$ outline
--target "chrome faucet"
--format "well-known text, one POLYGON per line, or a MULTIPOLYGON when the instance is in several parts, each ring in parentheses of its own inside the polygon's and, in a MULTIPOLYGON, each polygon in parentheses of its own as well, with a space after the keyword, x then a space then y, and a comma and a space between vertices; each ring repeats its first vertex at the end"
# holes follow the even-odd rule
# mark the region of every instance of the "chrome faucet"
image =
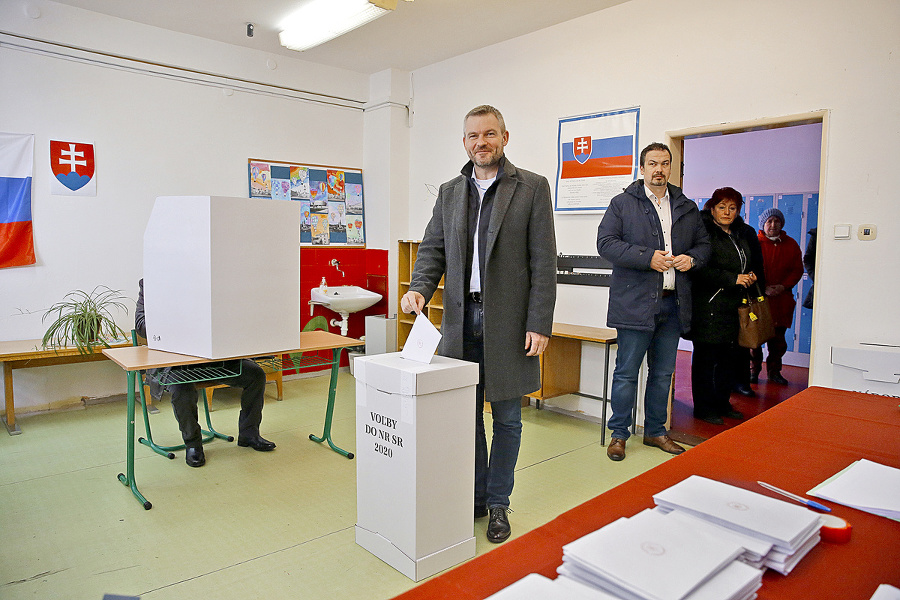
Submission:
POLYGON ((344 272, 340 268, 340 264, 338 260, 333 258, 330 262, 330 266, 334 266, 341 274, 343 278, 345 276, 344 272))

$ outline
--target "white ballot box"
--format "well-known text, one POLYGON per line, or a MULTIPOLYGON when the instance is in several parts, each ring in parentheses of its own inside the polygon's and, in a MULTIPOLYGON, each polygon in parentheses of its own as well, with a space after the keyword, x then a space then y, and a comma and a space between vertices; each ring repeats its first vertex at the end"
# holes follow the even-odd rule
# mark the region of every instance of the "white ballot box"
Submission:
POLYGON ((414 581, 418 581, 475 556, 473 511, 474 495, 474 453, 475 387, 478 381, 478 364, 437 356, 428 364, 405 360, 397 353, 357 357, 355 363, 357 418, 356 442, 358 514, 356 529, 357 543, 414 581))
POLYGON ((891 396, 900 396, 900 347, 894 345, 862 343, 852 347, 832 347, 831 361, 834 366, 833 387, 844 390, 891 396))
POLYGON ((300 271, 299 248, 299 203, 275 200, 201 196, 168 196, 157 198, 144 233, 144 292, 148 344, 149 348, 213 359, 245 354, 266 354, 299 347, 299 285, 300 271))

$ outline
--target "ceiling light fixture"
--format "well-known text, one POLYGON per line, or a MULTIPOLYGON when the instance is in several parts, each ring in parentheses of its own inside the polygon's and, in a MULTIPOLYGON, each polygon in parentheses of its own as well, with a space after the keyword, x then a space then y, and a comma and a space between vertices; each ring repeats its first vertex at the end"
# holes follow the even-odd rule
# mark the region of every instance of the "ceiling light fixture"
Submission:
POLYGON ((303 51, 335 38, 390 12, 396 8, 397 0, 311 0, 292 15, 283 24, 283 31, 278 35, 281 45, 292 50, 303 51))

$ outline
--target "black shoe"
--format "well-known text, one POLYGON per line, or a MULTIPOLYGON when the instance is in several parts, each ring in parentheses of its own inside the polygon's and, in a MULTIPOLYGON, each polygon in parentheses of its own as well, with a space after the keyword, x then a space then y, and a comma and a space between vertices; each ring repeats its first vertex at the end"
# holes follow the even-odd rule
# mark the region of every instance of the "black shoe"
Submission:
POLYGON ((508 539, 511 533, 511 530, 507 515, 508 507, 498 505, 490 508, 490 520, 486 534, 488 540, 493 543, 500 543, 508 539))
POLYGON ((193 467, 202 467, 205 463, 205 455, 202 446, 198 447, 190 447, 186 448, 185 461, 188 466, 193 467))
POLYGON ((767 374, 767 380, 774 383, 781 385, 789 385, 789 381, 784 378, 779 372, 773 372, 767 374))
POLYGON ((724 421, 722 417, 713 415, 707 416, 696 416, 695 414, 695 418, 714 425, 724 425, 724 421))
POLYGON ((734 391, 739 394, 748 397, 756 397, 757 395, 755 391, 747 384, 739 383, 734 386, 734 391))
POLYGON ((730 419, 741 420, 745 418, 743 413, 732 408, 722 415, 730 419))
POLYGON ((486 504, 477 504, 477 502, 474 506, 474 519, 482 518, 488 515, 488 510, 486 504))
POLYGON ((244 438, 239 436, 238 438, 237 445, 243 447, 250 447, 258 451, 271 451, 276 448, 276 444, 267 440, 266 440, 257 434, 256 436, 244 438))

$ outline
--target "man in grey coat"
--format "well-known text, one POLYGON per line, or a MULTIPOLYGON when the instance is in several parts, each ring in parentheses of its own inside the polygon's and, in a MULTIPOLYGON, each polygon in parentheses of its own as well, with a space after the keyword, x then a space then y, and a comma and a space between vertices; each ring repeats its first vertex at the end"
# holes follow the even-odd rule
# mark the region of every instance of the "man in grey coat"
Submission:
POLYGON ((636 180, 612 200, 598 227, 597 246, 599 254, 613 264, 606 325, 617 329, 617 356, 611 392, 612 416, 608 422, 612 433, 607 453, 610 460, 619 461, 625 459, 625 446, 631 423, 631 411, 636 399, 638 373, 645 354, 648 362, 648 376, 644 400, 644 444, 678 455, 685 450, 669 438, 665 426, 667 417, 668 395, 675 366, 679 339, 690 331, 692 303, 689 270, 706 265, 710 252, 709 237, 696 205, 682 193, 681 189, 668 183, 671 170, 671 152, 665 144, 654 143, 647 146, 640 154, 640 170, 644 178, 636 180))
POLYGON ((556 294, 556 247, 549 183, 545 177, 514 167, 503 154, 509 138, 501 112, 485 104, 473 109, 465 116, 463 143, 470 160, 463 168, 460 175, 441 186, 433 212, 418 251, 409 291, 401 299, 402 311, 419 313, 431 298, 444 275, 441 355, 476 362, 480 364, 480 382, 476 389, 476 449, 474 513, 476 518, 490 515, 486 537, 495 544, 507 540, 511 531, 507 515, 521 437, 521 397, 540 388, 539 354, 547 347, 551 333, 556 294), (483 411, 485 401, 491 402, 493 436, 488 457, 483 411))

